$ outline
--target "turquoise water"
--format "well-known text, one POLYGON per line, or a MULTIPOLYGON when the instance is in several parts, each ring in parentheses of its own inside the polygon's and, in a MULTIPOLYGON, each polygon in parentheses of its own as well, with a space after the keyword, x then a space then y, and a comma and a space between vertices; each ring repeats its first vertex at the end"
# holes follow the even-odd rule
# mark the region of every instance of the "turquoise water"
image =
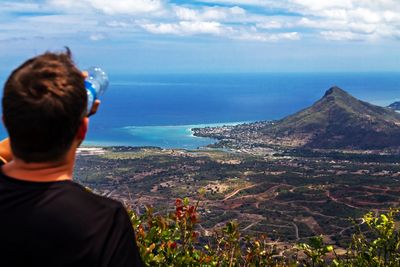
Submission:
POLYGON ((130 126, 114 129, 115 135, 128 135, 129 137, 124 140, 119 140, 118 142, 112 141, 85 141, 83 145, 87 145, 94 146, 92 145, 113 146, 117 145, 124 146, 156 146, 164 148, 174 148, 195 149, 203 147, 216 142, 217 140, 209 138, 203 138, 194 136, 191 130, 192 128, 213 127, 227 125, 236 125, 245 122, 236 122, 232 123, 224 123, 202 124, 190 125, 168 126, 130 126))

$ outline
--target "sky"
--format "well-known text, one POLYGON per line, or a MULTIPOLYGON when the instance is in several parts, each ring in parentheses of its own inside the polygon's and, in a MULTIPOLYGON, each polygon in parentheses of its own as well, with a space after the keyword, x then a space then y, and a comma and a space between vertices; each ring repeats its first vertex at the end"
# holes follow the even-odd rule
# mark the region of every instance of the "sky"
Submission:
POLYGON ((221 73, 244 72, 400 72, 400 0, 191 0, 60 0, 20 1, 0 0, 0 79, 25 60, 46 51, 61 51, 65 45, 71 48, 76 62, 82 68, 92 65, 99 65, 113 74, 156 73, 221 73))

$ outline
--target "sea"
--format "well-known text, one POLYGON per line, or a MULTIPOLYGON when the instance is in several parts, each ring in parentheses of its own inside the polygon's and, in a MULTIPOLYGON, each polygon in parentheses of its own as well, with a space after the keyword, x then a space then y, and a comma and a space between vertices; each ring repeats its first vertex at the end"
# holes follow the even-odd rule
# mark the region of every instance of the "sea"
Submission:
MULTIPOLYGON (((232 73, 224 74, 110 74, 110 85, 104 96, 98 113, 90 118, 90 128, 84 146, 155 146, 163 148, 173 148, 196 149, 215 142, 213 139, 196 137, 191 132, 190 128, 201 127, 228 125, 265 120, 276 120, 296 112, 309 106, 323 96, 326 90, 333 86, 338 86, 358 98, 376 105, 385 106, 400 100, 400 73, 232 73)), ((0 137, 8 136, 3 126, 0 130, 0 137)), ((4 85, 4 77, 0 77, 0 82, 4 85)))

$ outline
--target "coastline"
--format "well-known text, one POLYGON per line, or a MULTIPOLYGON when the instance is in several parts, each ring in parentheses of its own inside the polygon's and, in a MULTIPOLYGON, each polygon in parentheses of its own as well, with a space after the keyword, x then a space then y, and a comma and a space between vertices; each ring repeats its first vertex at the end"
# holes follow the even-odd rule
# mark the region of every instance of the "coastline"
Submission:
POLYGON ((176 125, 168 125, 162 126, 158 125, 152 126, 128 126, 112 129, 116 138, 112 139, 106 138, 89 138, 82 143, 83 147, 105 147, 120 146, 143 147, 149 146, 150 147, 158 147, 168 149, 172 148, 181 149, 198 149, 217 142, 217 140, 211 138, 199 137, 194 135, 192 129, 197 128, 231 126, 252 122, 250 121, 243 121, 239 122, 204 123, 200 124, 176 125))

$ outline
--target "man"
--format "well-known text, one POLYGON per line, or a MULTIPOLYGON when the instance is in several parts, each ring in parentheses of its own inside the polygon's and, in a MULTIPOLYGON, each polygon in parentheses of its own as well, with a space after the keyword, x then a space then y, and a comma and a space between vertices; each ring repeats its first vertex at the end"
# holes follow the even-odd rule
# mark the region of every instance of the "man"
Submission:
MULTIPOLYGON (((4 123, 10 138, 0 144, 0 156, 5 160, 13 159, 1 167, 0 176, 0 266, 130 266, 142 266, 135 240, 134 232, 127 213, 121 203, 90 193, 72 180, 76 150, 85 137, 88 127, 86 91, 84 85, 84 77, 72 61, 69 50, 65 53, 46 53, 29 60, 13 71, 5 84, 2 102, 4 123)), ((99 102, 96 103, 90 113, 96 113, 99 102)))

